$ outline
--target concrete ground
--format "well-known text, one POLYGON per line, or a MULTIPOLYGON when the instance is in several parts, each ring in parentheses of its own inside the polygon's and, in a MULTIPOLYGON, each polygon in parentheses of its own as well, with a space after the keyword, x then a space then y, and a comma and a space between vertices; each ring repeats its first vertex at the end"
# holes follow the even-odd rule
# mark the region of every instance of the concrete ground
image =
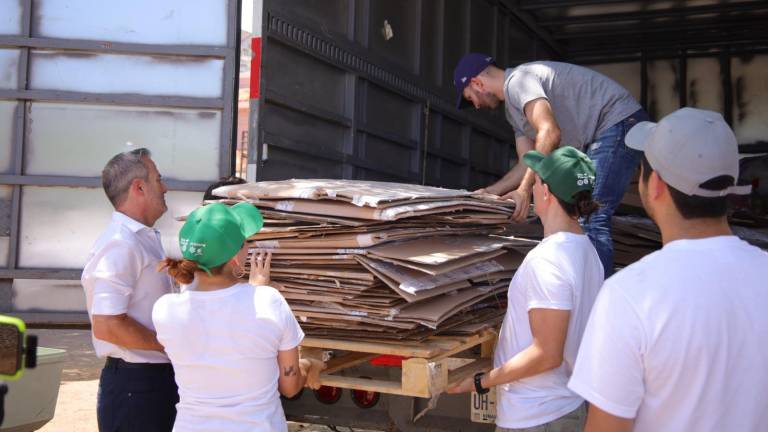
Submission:
MULTIPOLYGON (((28 332, 39 336, 39 346, 65 349, 67 352, 54 419, 43 427, 39 432, 80 432, 97 430, 96 415, 96 397, 100 370, 103 364, 103 360, 98 359, 95 354, 91 343, 90 330, 47 330, 35 329, 28 332)), ((328 432, 333 430, 327 427, 318 425, 302 424, 289 422, 289 432, 328 432)), ((348 428, 339 428, 345 432, 348 428)))

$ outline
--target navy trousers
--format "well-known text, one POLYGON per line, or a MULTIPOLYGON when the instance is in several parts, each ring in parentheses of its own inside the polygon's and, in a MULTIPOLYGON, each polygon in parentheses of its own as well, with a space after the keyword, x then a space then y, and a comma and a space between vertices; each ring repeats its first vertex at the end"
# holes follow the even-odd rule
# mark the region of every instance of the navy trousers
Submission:
POLYGON ((119 359, 109 358, 102 371, 99 384, 97 407, 98 428, 100 432, 172 432, 176 414, 175 406, 179 399, 172 366, 168 364, 127 363, 119 359))

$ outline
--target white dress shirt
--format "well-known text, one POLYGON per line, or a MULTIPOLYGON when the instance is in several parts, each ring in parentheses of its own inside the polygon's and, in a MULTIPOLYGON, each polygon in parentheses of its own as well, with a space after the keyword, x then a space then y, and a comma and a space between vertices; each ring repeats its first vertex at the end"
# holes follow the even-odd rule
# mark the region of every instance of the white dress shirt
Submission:
MULTIPOLYGON (((165 272, 157 272, 157 265, 165 256, 158 231, 116 211, 112 216, 112 221, 93 246, 82 274, 81 281, 85 291, 88 312, 91 319, 93 315, 115 315, 126 314, 144 326, 154 331, 152 319, 152 309, 156 300, 166 293, 172 292, 171 277, 165 272)), ((170 361, 164 353, 150 350, 128 349, 93 337, 93 342, 96 353, 99 357, 117 357, 129 362, 144 363, 166 363, 170 361)))

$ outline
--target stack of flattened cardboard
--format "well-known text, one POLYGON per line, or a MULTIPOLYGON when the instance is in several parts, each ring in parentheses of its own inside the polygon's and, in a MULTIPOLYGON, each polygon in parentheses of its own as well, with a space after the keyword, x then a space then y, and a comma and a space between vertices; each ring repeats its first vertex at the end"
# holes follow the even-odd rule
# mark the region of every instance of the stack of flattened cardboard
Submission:
POLYGON ((648 254, 661 248, 661 236, 657 226, 648 218, 637 216, 614 216, 612 219, 612 235, 614 247, 614 264, 618 267, 624 267, 633 263, 648 254))
MULTIPOLYGON (((614 248, 614 263, 617 268, 623 268, 637 261, 646 255, 662 248, 661 234, 656 224, 647 217, 635 215, 621 215, 612 217, 612 236, 614 248)), ((768 251, 768 228, 752 228, 738 225, 731 219, 731 229, 735 235, 752 244, 768 251)), ((513 236, 517 238, 525 238, 533 240, 539 240, 543 238, 543 227, 539 224, 512 224, 503 232, 503 236, 513 236)))
POLYGON ((511 277, 535 241, 495 236, 509 223, 513 203, 475 195, 470 192, 404 184, 345 180, 290 180, 228 186, 217 189, 215 193, 232 203, 246 201, 260 208, 265 218, 265 228, 248 240, 254 249, 272 250, 272 280, 288 301, 306 333, 317 336, 348 337, 382 340, 419 340, 439 332, 473 329, 498 323, 504 313, 498 306, 499 298, 507 289, 511 277))
MULTIPOLYGON (((662 244, 661 234, 656 224, 648 218, 637 216, 614 216, 612 220, 612 234, 614 242, 614 261, 617 266, 624 267, 661 248, 662 244)), ((757 229, 752 229, 735 225, 731 225, 732 232, 742 239, 762 249, 768 250, 768 233, 757 229)))

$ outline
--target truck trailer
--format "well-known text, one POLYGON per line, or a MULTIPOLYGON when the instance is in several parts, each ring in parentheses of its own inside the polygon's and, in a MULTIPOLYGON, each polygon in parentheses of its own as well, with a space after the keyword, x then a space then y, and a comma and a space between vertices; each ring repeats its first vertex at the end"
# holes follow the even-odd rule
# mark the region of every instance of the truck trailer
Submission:
MULTIPOLYGON (((768 152, 768 2, 756 0, 259 0, 183 0, 115 2, 92 0, 5 0, 0 3, 0 313, 13 315, 39 326, 88 325, 80 275, 89 247, 109 220, 111 209, 100 188, 100 170, 114 153, 139 147, 149 147, 169 187, 169 211, 158 223, 169 255, 179 255, 176 235, 181 224, 175 220, 197 207, 208 184, 234 173, 238 158, 249 181, 313 178, 380 180, 474 190, 496 181, 516 161, 514 134, 502 111, 456 110, 452 70, 463 53, 489 53, 502 68, 536 60, 557 60, 583 65, 605 74, 627 88, 655 120, 685 105, 721 112, 735 132, 746 162, 768 152), (249 71, 247 135, 237 134, 239 70, 249 71), (251 23, 244 33, 242 21, 251 23)), ((328 387, 316 392, 308 390, 283 404, 290 420, 372 429, 414 431, 492 431, 492 399, 466 395, 443 395, 434 399, 328 387)), ((762 161, 743 171, 753 185, 753 211, 764 218, 768 192, 768 163, 762 161)), ((382 360, 376 366, 367 361, 346 369, 345 373, 363 379, 400 376, 399 369, 382 360)), ((472 356, 487 356, 488 345, 476 344, 472 356)))

